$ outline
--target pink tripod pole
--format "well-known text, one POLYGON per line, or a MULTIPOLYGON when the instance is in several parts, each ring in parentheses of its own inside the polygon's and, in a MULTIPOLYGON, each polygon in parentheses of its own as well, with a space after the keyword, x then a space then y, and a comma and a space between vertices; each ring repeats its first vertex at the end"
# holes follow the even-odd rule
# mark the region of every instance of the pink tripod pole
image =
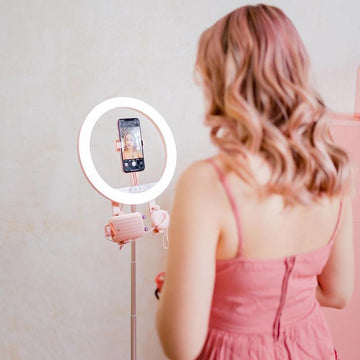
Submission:
MULTIPOLYGON (((136 360, 136 243, 133 238, 131 241, 131 313, 130 317, 131 325, 131 360, 136 360)), ((131 184, 134 186, 138 185, 138 173, 131 173, 131 184)), ((136 212, 136 205, 131 205, 131 212, 136 212)))

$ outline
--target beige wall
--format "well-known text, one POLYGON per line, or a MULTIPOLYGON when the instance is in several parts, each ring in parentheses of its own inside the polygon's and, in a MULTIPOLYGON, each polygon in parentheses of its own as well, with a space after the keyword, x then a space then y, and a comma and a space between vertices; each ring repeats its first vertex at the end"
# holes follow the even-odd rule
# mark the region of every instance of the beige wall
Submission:
MULTIPOLYGON (((202 126, 203 103, 201 90, 194 85, 192 78, 197 42, 201 32, 219 18, 245 2, 230 0, 225 2, 204 0, 140 1, 0 1, 0 58, 1 170, 0 329, 0 358, 15 360, 64 359, 109 360, 130 358, 130 245, 119 252, 118 247, 104 239, 103 228, 111 215, 110 202, 93 190, 82 173, 77 156, 77 135, 82 122, 90 110, 101 101, 117 96, 136 97, 152 105, 164 116, 172 130, 177 144, 178 158, 176 173, 171 186, 157 199, 164 209, 170 209, 176 176, 192 161, 212 155, 215 151, 208 139, 208 130, 202 126)), ((312 60, 315 86, 335 111, 350 113, 353 109, 356 70, 360 57, 358 14, 360 10, 359 1, 283 1, 266 2, 281 7, 294 22, 308 49, 312 60)), ((154 321, 157 302, 154 296, 156 274, 164 269, 166 253, 161 244, 161 236, 148 235, 137 242, 137 321, 138 359, 153 360, 165 359, 156 334, 154 321)), ((94 136, 93 155, 106 179, 114 185, 124 180, 120 172, 118 154, 113 152, 113 143, 117 134, 112 129, 114 118, 123 113, 116 111, 108 115, 94 136)), ((156 177, 161 150, 154 150, 147 155, 148 177, 156 177)), ((142 205, 137 208, 146 213, 146 206, 142 205)))

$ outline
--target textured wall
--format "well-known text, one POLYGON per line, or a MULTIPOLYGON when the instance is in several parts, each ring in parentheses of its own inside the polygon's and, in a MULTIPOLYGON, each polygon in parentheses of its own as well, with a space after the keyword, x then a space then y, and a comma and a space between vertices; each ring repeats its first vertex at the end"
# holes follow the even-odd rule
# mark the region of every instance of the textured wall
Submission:
MULTIPOLYGON (((82 122, 90 110, 101 101, 117 96, 127 96, 139 98, 153 106, 165 117, 174 134, 178 151, 177 169, 172 184, 157 200, 166 209, 170 209, 176 176, 192 161, 211 155, 216 151, 208 140, 208 130, 202 126, 203 100, 201 90, 194 85, 192 78, 197 42, 201 32, 218 18, 246 2, 230 0, 224 2, 204 0, 192 1, 187 0, 87 1, 25 1, 0 1, 0 76, 1 152, 0 305, 0 359, 13 360, 64 359, 109 360, 130 358, 130 246, 126 246, 119 252, 118 247, 104 239, 103 227, 111 215, 111 203, 93 190, 82 173, 77 156, 77 135, 82 122)), ((335 111, 348 112, 353 110, 356 68, 360 60, 359 21, 360 5, 358 1, 283 1, 266 2, 281 7, 295 23, 310 53, 315 86, 335 111)), ((161 236, 151 234, 137 241, 137 321, 138 359, 154 360, 165 359, 155 331, 155 312, 157 303, 153 294, 155 274, 164 269, 166 253, 161 244, 161 236)), ((112 185, 124 181, 119 168, 118 154, 113 152, 113 141, 117 137, 112 121, 123 112, 115 111, 104 118, 91 144, 96 164, 112 185)), ((162 149, 154 150, 148 156, 149 177, 156 176, 162 149)), ((353 331, 345 324, 341 324, 343 333, 353 331)), ((137 208, 146 214, 146 207, 142 205, 137 208)))

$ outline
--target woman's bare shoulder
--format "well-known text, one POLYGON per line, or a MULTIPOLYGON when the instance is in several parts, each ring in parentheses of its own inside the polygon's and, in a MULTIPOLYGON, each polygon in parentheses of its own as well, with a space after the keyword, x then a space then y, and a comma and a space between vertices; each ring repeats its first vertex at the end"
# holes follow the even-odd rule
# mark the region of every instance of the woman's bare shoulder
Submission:
POLYGON ((206 158, 197 160, 189 164, 180 174, 177 180, 178 185, 179 183, 185 184, 185 187, 193 187, 197 189, 201 189, 201 194, 207 199, 210 195, 214 200, 214 195, 221 192, 214 191, 217 187, 221 187, 221 183, 219 180, 219 175, 213 165, 208 159, 210 158, 206 158))

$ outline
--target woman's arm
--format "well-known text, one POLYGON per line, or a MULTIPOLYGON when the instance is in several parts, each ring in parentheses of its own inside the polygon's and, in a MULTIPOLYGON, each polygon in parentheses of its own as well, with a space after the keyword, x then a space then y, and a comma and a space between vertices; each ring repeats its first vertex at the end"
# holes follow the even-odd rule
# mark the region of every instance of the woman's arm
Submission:
POLYGON ((206 338, 215 277, 215 266, 216 250, 220 226, 215 206, 214 189, 211 179, 211 168, 200 161, 193 164, 182 174, 177 182, 169 229, 169 245, 164 284, 160 296, 160 300, 156 318, 157 331, 165 354, 172 360, 193 360, 201 350, 206 338))
POLYGON ((318 275, 318 286, 316 292, 316 296, 321 305, 326 307, 343 308, 350 300, 352 296, 354 287, 354 260, 353 237, 353 221, 352 200, 349 196, 343 199, 343 205, 341 217, 330 255, 328 261, 320 275, 318 275))

